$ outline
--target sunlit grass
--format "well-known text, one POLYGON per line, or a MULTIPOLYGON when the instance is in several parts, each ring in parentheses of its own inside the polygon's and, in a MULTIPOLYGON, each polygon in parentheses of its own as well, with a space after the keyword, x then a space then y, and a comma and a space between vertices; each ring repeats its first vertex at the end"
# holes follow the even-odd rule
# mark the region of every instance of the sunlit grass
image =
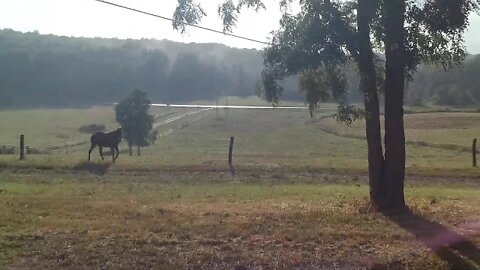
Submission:
MULTIPOLYGON (((324 112, 312 119, 305 110, 213 110, 173 122, 159 128, 164 135, 152 146, 142 149, 142 156, 127 156, 125 141, 121 145, 122 153, 114 165, 107 153, 103 162, 95 150, 91 162, 87 162, 88 143, 39 155, 28 155, 26 161, 19 161, 17 155, 0 155, 0 267, 53 269, 64 268, 156 268, 172 269, 185 268, 232 269, 238 265, 253 268, 257 265, 274 268, 291 269, 295 267, 370 266, 373 261, 390 265, 400 264, 415 269, 448 269, 447 265, 415 240, 411 234, 368 207, 367 154, 362 123, 358 122, 349 127, 330 119, 318 120, 332 112, 324 112), (227 164, 228 143, 231 136, 235 137, 233 171, 227 164)), ((479 169, 471 167, 470 153, 464 151, 407 144, 406 200, 414 212, 449 227, 478 221, 480 207, 479 169)), ((89 135, 77 132, 81 125, 94 123, 106 125, 108 130, 116 127, 112 106, 100 108, 69 110, 33 110, 0 112, 0 121, 5 131, 0 134, 0 142, 14 145, 20 132, 26 135, 27 144, 44 148, 62 144, 67 137, 88 140, 89 135)), ((477 114, 420 114, 406 116, 407 140, 425 140, 447 144, 458 140, 460 145, 467 144, 469 136, 474 135, 478 124, 477 114)), ((153 108, 158 121, 185 113, 183 109, 153 108)), ((472 241, 479 242, 478 235, 472 235, 472 241)), ((251 101, 231 100, 231 104, 251 101)))
POLYGON ((115 122, 113 107, 96 107, 88 109, 43 109, 0 111, 0 125, 2 128, 0 135, 0 145, 17 145, 18 143, 20 134, 25 134, 26 144, 35 147, 46 147, 64 145, 66 141, 84 141, 89 139, 89 135, 80 133, 78 130, 82 125, 86 125, 94 123, 106 125, 107 129, 112 129, 118 125, 115 122))
MULTIPOLYGON (((224 263, 226 268, 248 263, 252 260, 267 265, 286 263, 295 257, 294 263, 320 263, 327 266, 342 261, 351 266, 368 264, 361 259, 367 251, 379 263, 389 263, 393 260, 421 267, 433 263, 443 270, 447 266, 419 244, 414 244, 414 238, 386 218, 368 209, 368 188, 364 182, 349 180, 342 184, 322 182, 322 175, 303 177, 291 173, 279 174, 265 173, 255 177, 246 172, 236 176, 218 173, 198 173, 194 175, 180 172, 156 173, 117 173, 113 171, 100 177, 86 173, 24 172, 14 173, 6 171, 0 175, 0 235, 3 240, 0 244, 6 251, 0 253, 0 262, 26 267, 33 265, 43 268, 74 267, 97 268, 109 261, 113 266, 131 265, 132 258, 146 267, 160 263, 162 258, 170 255, 172 268, 198 267, 210 263, 224 263), (162 246, 174 248, 177 252, 173 252, 162 246), (96 254, 89 252, 94 245, 96 254), (216 251, 210 255, 211 247, 216 251), (23 261, 14 258, 21 256, 23 261), (130 255, 119 255, 126 252, 130 255)), ((418 213, 445 224, 460 224, 478 218, 480 191, 478 185, 445 184, 413 184, 407 186, 406 193, 409 205, 418 213)))
MULTIPOLYGON (((269 111, 257 110, 222 110, 205 112, 175 121, 158 129, 165 136, 160 137, 154 145, 142 149, 142 157, 128 157, 126 143, 121 144, 122 153, 115 167, 119 169, 133 169, 158 170, 173 166, 215 167, 227 165, 229 138, 235 136, 234 153, 233 157, 235 166, 287 167, 293 169, 309 168, 347 170, 366 172, 367 166, 366 142, 362 137, 364 133, 362 122, 356 122, 350 127, 329 118, 318 121, 320 115, 313 119, 303 110, 284 111, 278 110, 269 111)), ((461 113, 451 118, 449 114, 436 116, 425 114, 407 115, 407 172, 419 174, 448 174, 479 175, 478 170, 471 169, 471 153, 454 147, 433 147, 409 142, 426 139, 421 136, 429 136, 429 142, 447 142, 461 132, 466 145, 468 136, 472 135, 476 114, 461 113), (446 125, 445 129, 431 129, 440 125, 446 125), (418 133, 416 137, 409 134, 418 133), (424 123, 430 125, 423 128, 424 123), (468 124, 467 130, 462 128, 468 124)), ((62 145, 60 138, 50 140, 52 132, 75 134, 71 137, 82 136, 86 144, 51 151, 42 155, 30 155, 25 162, 17 162, 18 155, 0 155, 0 165, 5 166, 48 168, 71 168, 87 159, 89 134, 78 134, 78 128, 84 123, 106 124, 108 128, 114 125, 112 108, 96 108, 72 112, 68 122, 62 117, 56 125, 47 121, 48 117, 56 119, 50 111, 36 111, 38 115, 46 114, 27 127, 30 131, 25 133, 27 145, 34 145, 35 140, 41 145, 62 145), (84 119, 81 115, 95 114, 94 111, 104 115, 104 120, 100 117, 88 117, 84 119)), ((184 109, 153 108, 152 112, 161 120, 184 113, 184 109)), ((17 128, 14 121, 4 124, 9 131, 1 134, 2 139, 17 128)), ((96 149, 92 155, 92 162, 101 162, 96 149)), ((32 112, 8 112, 7 113, 31 116, 32 112)), ((106 153, 105 158, 107 163, 112 158, 106 153)), ((58 110, 58 114, 69 114, 58 110)))
MULTIPOLYGON (((480 137, 480 113, 474 113, 453 112, 449 113, 432 113, 410 114, 405 115, 405 128, 406 140, 415 142, 418 141, 440 145, 457 145, 460 147, 471 147, 473 139, 480 137)), ((365 137, 364 121, 358 121, 349 126, 337 122, 332 118, 322 120, 321 126, 343 135, 352 135, 358 137, 365 137)))

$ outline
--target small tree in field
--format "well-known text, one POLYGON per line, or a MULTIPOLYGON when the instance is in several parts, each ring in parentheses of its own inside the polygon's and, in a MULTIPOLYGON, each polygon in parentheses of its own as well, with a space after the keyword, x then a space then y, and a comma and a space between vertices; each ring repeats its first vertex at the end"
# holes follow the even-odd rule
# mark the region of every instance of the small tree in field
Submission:
POLYGON ((156 134, 154 130, 152 132, 154 119, 153 116, 148 113, 151 103, 149 99, 147 98, 146 93, 138 89, 135 89, 130 96, 120 102, 115 108, 116 116, 116 121, 123 127, 124 137, 127 141, 129 148, 129 154, 132 155, 132 147, 137 146, 138 155, 140 156, 140 147, 144 147, 148 146, 155 141, 156 137, 152 134, 156 134))

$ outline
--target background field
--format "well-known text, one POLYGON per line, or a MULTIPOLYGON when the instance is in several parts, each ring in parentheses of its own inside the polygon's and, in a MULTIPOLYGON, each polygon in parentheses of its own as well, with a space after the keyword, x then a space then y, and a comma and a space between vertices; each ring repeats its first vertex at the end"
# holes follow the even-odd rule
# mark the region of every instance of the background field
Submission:
MULTIPOLYGON (((405 119, 406 137, 409 142, 421 142, 430 143, 438 145, 456 145, 460 147, 467 147, 471 146, 473 138, 477 138, 480 133, 480 113, 476 112, 437 112, 433 113, 426 113, 406 114, 405 119)), ((342 135, 364 137, 364 121, 360 121, 356 122, 350 126, 344 125, 340 125, 333 119, 325 119, 322 123, 323 127, 339 133, 342 135)))
MULTIPOLYGON (((155 144, 142 150, 142 157, 127 157, 124 153, 119 159, 119 166, 150 167, 181 165, 225 164, 227 159, 228 141, 231 136, 235 136, 234 165, 301 168, 305 167, 345 169, 366 171, 366 144, 364 138, 363 120, 356 122, 350 126, 338 122, 330 116, 334 113, 333 105, 326 105, 314 118, 310 118, 306 110, 272 110, 212 109, 152 108, 152 112, 156 117, 157 129, 161 135, 155 144)), ((3 128, 0 134, 0 145, 17 145, 19 134, 26 135, 26 144, 42 150, 43 155, 31 155, 26 163, 41 163, 54 166, 74 166, 85 159, 88 151, 89 135, 78 132, 80 126, 90 124, 103 124, 111 131, 119 125, 115 122, 113 107, 96 107, 87 109, 0 111, 0 124, 3 128)), ((410 114, 405 117, 407 144, 407 171, 412 172, 434 172, 439 169, 478 175, 478 171, 471 168, 471 141, 480 134, 480 113, 452 113, 428 113, 410 114)), ((259 101, 245 99, 230 99, 235 104, 254 104, 259 101)), ((17 156, 0 156, 0 162, 15 162, 17 156)), ((94 150, 93 161, 99 161, 98 151, 94 150)), ((122 142, 122 149, 126 152, 126 143, 122 142)))
POLYGON ((478 269, 480 265, 480 235, 480 170, 471 167, 471 153, 464 150, 480 132, 480 113, 427 113, 406 115, 407 161, 406 198, 412 212, 406 216, 389 218, 370 210, 368 203, 366 148, 361 121, 349 127, 332 120, 333 106, 328 106, 311 119, 306 110, 213 110, 152 108, 161 136, 155 144, 142 150, 142 156, 128 157, 123 141, 122 152, 116 164, 111 164, 109 155, 103 163, 95 151, 92 162, 86 163, 89 135, 78 132, 80 126, 93 123, 106 125, 109 130, 117 127, 112 107, 60 110, 25 110, 0 112, 0 144, 16 145, 20 134, 25 134, 27 144, 43 150, 44 154, 27 156, 27 161, 17 161, 17 155, 0 155, 0 269, 56 269, 60 268, 91 269, 105 268, 112 269, 150 268, 171 269, 463 269, 478 269), (234 174, 227 164, 228 138, 235 135, 234 174), (76 146, 65 147, 65 142, 78 142, 76 146))

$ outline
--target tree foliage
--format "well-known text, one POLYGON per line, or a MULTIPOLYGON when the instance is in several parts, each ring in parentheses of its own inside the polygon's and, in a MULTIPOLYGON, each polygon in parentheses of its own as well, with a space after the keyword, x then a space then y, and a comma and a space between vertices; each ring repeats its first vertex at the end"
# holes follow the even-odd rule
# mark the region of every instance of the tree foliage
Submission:
MULTIPOLYGON (((356 60, 358 53, 357 36, 355 20, 357 5, 356 1, 299 1, 302 7, 301 13, 293 15, 285 12, 280 23, 280 29, 276 32, 272 41, 273 45, 265 51, 265 71, 277 80, 281 81, 287 76, 294 74, 311 74, 312 70, 322 78, 327 70, 335 70, 334 74, 338 78, 330 77, 336 82, 341 82, 345 76, 346 64, 356 60)), ((407 1, 406 26, 406 65, 411 76, 420 63, 439 65, 447 67, 461 63, 466 54, 463 42, 463 33, 468 25, 468 14, 474 9, 478 7, 478 1, 407 1)), ((375 13, 372 22, 372 43, 380 57, 385 51, 385 46, 383 42, 385 34, 385 28, 379 8, 379 1, 371 1, 371 12, 375 13)), ((322 80, 323 97, 327 96, 327 89, 335 98, 343 98, 345 91, 345 84, 336 83, 332 85, 331 80, 322 80)), ((317 106, 319 99, 318 88, 304 87, 310 85, 301 83, 300 85, 311 107, 317 106)), ((263 86, 263 92, 279 92, 270 79, 263 86)), ((377 58, 378 79, 379 85, 383 85, 382 64, 381 58, 377 58)), ((272 93, 263 95, 267 97, 276 95, 272 93)))
POLYGON ((192 0, 178 0, 178 4, 174 13, 174 18, 173 25, 174 29, 180 30, 183 34, 184 33, 188 24, 195 24, 200 22, 201 18, 206 15, 205 11, 201 7, 199 4, 195 4, 192 0))
POLYGON ((138 89, 135 89, 128 98, 123 100, 115 107, 116 119, 118 123, 122 126, 124 136, 127 141, 129 146, 145 147, 156 141, 156 133, 152 131, 154 122, 154 118, 149 112, 151 102, 147 97, 145 92, 138 89))

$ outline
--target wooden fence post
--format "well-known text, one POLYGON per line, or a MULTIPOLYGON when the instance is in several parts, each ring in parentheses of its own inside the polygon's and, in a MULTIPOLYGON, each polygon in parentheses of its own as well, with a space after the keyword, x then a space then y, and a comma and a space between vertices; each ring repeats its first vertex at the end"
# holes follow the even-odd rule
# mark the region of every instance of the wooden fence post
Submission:
POLYGON ((24 160, 25 159, 25 155, 24 140, 24 135, 20 135, 20 160, 24 160))
POLYGON ((228 160, 229 165, 232 165, 233 148, 234 143, 234 139, 233 135, 230 139, 229 149, 229 153, 228 160))
POLYGON ((473 167, 477 167, 477 162, 476 155, 477 151, 476 147, 477 141, 476 137, 473 141, 472 148, 472 153, 473 163, 473 167))

